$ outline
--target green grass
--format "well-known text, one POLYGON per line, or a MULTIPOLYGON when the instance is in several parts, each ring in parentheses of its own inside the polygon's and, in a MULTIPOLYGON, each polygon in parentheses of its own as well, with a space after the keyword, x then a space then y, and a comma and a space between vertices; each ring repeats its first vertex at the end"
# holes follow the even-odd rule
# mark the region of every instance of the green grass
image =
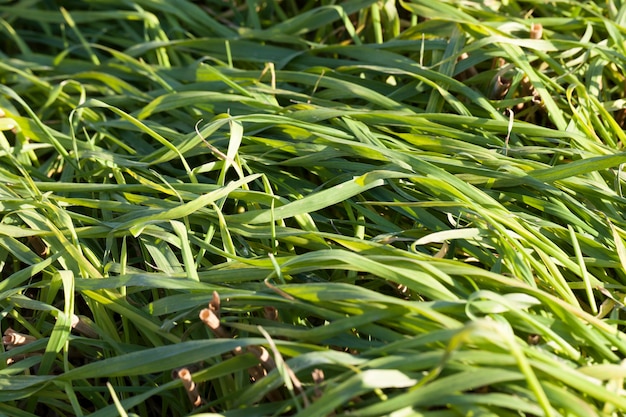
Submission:
POLYGON ((4 350, 0 355, 0 415, 21 416, 215 415, 238 416, 598 416, 624 416, 626 261, 624 90, 626 2, 610 2, 294 1, 63 1, 63 8, 44 0, 0 1, 0 305, 4 350), (190 397, 177 373, 187 366, 197 390, 190 397), (29 337, 27 345, 9 340, 9 328, 29 337))

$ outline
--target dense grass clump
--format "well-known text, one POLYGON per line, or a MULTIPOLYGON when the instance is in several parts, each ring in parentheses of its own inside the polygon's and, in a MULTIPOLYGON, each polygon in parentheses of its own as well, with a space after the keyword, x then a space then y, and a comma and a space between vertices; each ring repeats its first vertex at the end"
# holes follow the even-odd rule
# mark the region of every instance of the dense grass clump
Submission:
POLYGON ((0 1, 0 304, 4 351, 0 355, 0 415, 21 416, 211 415, 238 416, 619 416, 626 412, 624 306, 626 294, 625 137, 626 4, 621 2, 371 1, 72 1, 0 1))

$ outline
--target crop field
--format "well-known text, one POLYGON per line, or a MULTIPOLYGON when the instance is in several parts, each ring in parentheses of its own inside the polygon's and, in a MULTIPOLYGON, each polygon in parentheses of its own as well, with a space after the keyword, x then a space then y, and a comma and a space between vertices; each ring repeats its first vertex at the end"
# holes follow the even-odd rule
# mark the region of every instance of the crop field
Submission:
POLYGON ((84 416, 511 417, 617 417, 626 415, 626 197, 626 132, 626 1, 265 0, 88 0, 0 0, 0 333, 0 417, 84 416))

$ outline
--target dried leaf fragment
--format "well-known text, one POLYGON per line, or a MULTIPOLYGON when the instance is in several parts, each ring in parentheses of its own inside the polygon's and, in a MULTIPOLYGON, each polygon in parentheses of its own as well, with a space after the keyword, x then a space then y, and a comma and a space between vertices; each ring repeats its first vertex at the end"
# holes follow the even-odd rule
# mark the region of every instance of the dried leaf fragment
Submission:
POLYGON ((212 299, 209 304, 209 309, 210 309, 215 313, 219 320, 220 317, 220 313, 221 303, 220 297, 217 291, 213 291, 212 298, 212 299))
POLYGON ((183 368, 178 371, 177 376, 182 382, 186 392, 190 401, 194 407, 198 407, 203 404, 203 400, 199 394, 197 386, 192 379, 191 373, 188 368, 183 368))
POLYGON ((75 330, 82 335, 86 337, 95 339, 99 337, 98 333, 91 327, 90 320, 86 317, 73 314, 71 321, 71 328, 75 330))
POLYGON ((276 365, 273 359, 265 348, 261 346, 255 346, 251 345, 246 347, 247 351, 255 355, 259 360, 265 370, 270 371, 276 368, 276 365))
POLYGON ((204 324, 214 333, 216 337, 223 338, 229 338, 230 336, 229 332, 222 327, 220 319, 221 314, 220 310, 221 306, 221 303, 219 295, 215 290, 213 293, 212 299, 209 303, 208 307, 200 311, 199 317, 204 324))
POLYGON ((324 381, 324 372, 320 369, 315 368, 312 373, 312 377, 314 384, 314 391, 312 400, 315 401, 320 398, 322 397, 321 385, 324 381))
POLYGON ((542 37, 542 33, 543 29, 542 24, 538 23, 532 23, 530 29, 530 38, 535 40, 543 38, 542 37))
POLYGON ((199 317, 204 324, 214 333, 216 337, 223 338, 229 338, 230 336, 228 332, 221 325, 220 319, 217 314, 211 308, 206 308, 200 311, 199 317))
POLYGON ((37 340, 34 336, 24 334, 17 332, 11 328, 7 328, 7 329, 4 333, 3 340, 3 344, 7 350, 8 350, 31 343, 37 340))

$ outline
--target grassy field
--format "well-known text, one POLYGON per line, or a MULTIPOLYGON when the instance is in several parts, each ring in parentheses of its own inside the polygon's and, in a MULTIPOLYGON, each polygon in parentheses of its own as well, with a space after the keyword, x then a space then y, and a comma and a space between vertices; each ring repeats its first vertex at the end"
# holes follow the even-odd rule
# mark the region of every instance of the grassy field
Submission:
POLYGON ((623 196, 626 133, 626 1, 612 0, 592 2, 388 0, 308 1, 0 0, 0 304, 3 345, 0 362, 0 416, 295 416, 415 417, 625 416, 626 200, 623 196))

